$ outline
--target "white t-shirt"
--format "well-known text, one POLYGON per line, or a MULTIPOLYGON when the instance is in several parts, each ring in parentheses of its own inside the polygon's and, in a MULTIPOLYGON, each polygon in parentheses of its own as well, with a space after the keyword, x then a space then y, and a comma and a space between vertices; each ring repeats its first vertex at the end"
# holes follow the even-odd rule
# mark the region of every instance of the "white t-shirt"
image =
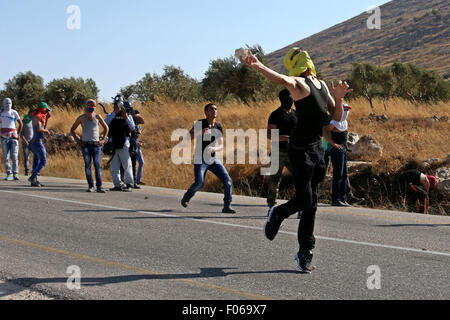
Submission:
POLYGON ((341 132, 347 131, 348 129, 348 122, 347 120, 349 111, 344 111, 344 113, 341 121, 339 121, 331 120, 330 124, 334 125, 337 130, 341 132))
POLYGON ((5 111, 0 114, 1 128, 1 137, 8 138, 6 139, 12 138, 16 138, 18 137, 17 132, 16 121, 20 120, 20 117, 17 111, 13 110, 9 110, 11 111, 5 111))

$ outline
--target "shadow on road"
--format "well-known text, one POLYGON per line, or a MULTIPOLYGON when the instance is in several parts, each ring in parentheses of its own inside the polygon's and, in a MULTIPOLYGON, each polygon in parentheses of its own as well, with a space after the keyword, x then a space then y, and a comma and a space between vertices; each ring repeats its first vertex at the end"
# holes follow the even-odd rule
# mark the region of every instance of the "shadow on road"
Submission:
POLYGON ((392 224, 390 225, 376 225, 376 227, 388 227, 386 228, 395 227, 440 227, 444 226, 449 227, 450 225, 450 224, 392 224))
POLYGON ((86 192, 86 188, 78 187, 74 187, 62 186, 53 185, 49 186, 45 186, 45 182, 44 184, 43 182, 44 186, 39 188, 28 186, 6 187, 2 186, 2 189, 8 191, 31 191, 52 192, 58 192, 62 193, 75 192, 86 192))
MULTIPOLYGON (((101 286, 111 284, 123 283, 144 280, 175 280, 190 279, 209 278, 226 277, 231 275, 254 274, 303 274, 299 271, 291 270, 279 270, 257 271, 246 271, 226 272, 226 270, 233 270, 236 268, 201 268, 199 273, 173 274, 151 274, 129 275, 105 277, 81 277, 81 286, 101 286)), ((53 278, 17 278, 10 281, 24 287, 31 287, 35 285, 44 284, 67 283, 68 278, 58 277, 53 278)))

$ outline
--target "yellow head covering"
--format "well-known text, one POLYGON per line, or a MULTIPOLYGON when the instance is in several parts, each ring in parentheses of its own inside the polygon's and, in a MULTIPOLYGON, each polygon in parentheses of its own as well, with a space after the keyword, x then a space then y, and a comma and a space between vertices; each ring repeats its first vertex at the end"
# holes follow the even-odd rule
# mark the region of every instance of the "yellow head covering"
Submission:
POLYGON ((308 53, 308 52, 300 50, 299 48, 292 48, 287 54, 284 59, 284 64, 288 71, 290 76, 299 76, 309 69, 314 76, 317 76, 315 67, 313 62, 308 53))

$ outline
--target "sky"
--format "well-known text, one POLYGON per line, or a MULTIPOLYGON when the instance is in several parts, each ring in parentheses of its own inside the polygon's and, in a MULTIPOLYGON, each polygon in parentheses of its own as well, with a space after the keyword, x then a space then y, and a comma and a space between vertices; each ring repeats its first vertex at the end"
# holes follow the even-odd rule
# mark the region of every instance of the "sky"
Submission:
POLYGON ((171 65, 182 68, 190 77, 201 80, 213 60, 232 56, 237 48, 259 44, 268 54, 367 11, 370 6, 379 6, 390 1, 382 0, 312 1, 258 0, 71 0, 0 0, 1 25, 0 30, 0 89, 4 89, 4 83, 20 72, 30 71, 44 78, 45 85, 54 79, 73 77, 92 78, 100 89, 99 96, 100 100, 109 100, 125 86, 136 83, 147 73, 162 75, 164 66, 171 65), (75 16, 76 11, 67 11, 74 5, 79 8, 79 16, 75 16))

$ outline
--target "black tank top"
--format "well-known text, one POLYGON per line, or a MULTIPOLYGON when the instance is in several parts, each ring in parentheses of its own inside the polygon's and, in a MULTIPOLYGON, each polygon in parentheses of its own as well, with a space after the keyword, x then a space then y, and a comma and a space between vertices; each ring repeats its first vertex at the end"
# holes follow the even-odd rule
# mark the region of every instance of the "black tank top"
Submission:
POLYGON ((348 131, 344 131, 342 132, 332 132, 332 140, 337 144, 346 146, 348 141, 348 131))
POLYGON ((306 78, 306 83, 310 88, 311 94, 307 97, 301 100, 294 102, 296 110, 298 121, 297 125, 293 132, 290 142, 290 146, 293 148, 306 148, 312 146, 321 145, 322 131, 327 116, 328 104, 328 94, 324 84, 321 81, 321 89, 317 89, 313 82, 308 78, 306 78))

